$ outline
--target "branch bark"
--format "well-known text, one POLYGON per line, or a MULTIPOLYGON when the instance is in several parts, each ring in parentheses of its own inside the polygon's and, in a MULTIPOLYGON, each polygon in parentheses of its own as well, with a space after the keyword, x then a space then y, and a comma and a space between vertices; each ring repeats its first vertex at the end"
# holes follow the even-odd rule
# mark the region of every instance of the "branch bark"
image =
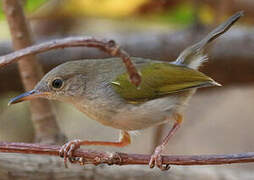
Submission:
POLYGON ((4 56, 0 57, 0 67, 2 67, 9 64, 19 60, 24 57, 44 52, 54 49, 60 48, 71 47, 79 47, 83 46, 90 47, 94 47, 106 52, 112 56, 116 56, 122 58, 123 61, 129 74, 130 80, 137 86, 139 85, 141 81, 141 77, 132 63, 130 59, 130 56, 123 50, 112 40, 107 41, 103 40, 98 40, 94 38, 84 37, 74 37, 70 38, 65 38, 57 40, 54 40, 31 46, 9 54, 4 56))
MULTIPOLYGON (((61 142, 64 140, 64 136, 61 133, 56 123, 56 119, 54 113, 53 114, 49 101, 45 100, 38 99, 31 102, 30 107, 31 114, 34 127, 35 131, 35 141, 40 142, 46 142, 50 143, 57 142, 61 142)), ((13 45, 16 50, 24 48, 28 46, 32 45, 32 40, 30 35, 29 26, 25 18, 20 0, 3 0, 3 7, 9 26, 11 33, 13 45)), ((20 75, 24 86, 26 90, 31 90, 41 78, 43 74, 40 65, 36 60, 35 56, 31 55, 21 59, 18 64, 19 68, 20 75)))
MULTIPOLYGON (((91 163, 96 165, 100 164, 117 165, 148 165, 151 155, 139 154, 132 154, 122 153, 116 152, 112 153, 100 151, 88 150, 83 150, 79 149, 74 152, 74 156, 78 158, 81 164, 89 164, 91 163)), ((216 155, 178 155, 162 156, 163 164, 178 165, 217 165, 222 164, 243 163, 247 163, 254 162, 254 152, 247 152, 245 153, 234 154, 216 155)), ((59 151, 62 146, 50 145, 35 144, 21 143, 14 143, 0 142, 0 152, 13 153, 35 154, 44 155, 59 156, 59 151)))

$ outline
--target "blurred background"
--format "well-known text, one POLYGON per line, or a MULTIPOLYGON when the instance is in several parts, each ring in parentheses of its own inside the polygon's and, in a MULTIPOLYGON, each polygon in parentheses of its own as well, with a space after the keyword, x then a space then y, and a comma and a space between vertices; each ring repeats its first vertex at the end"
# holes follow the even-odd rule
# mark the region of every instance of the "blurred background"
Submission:
MULTIPOLYGON (((223 85, 222 87, 199 89, 187 106, 185 113, 185 119, 183 125, 167 146, 166 154, 212 154, 235 153, 254 151, 253 135, 254 119, 254 23, 254 0, 248 0, 22 0, 26 15, 31 26, 32 35, 35 43, 46 41, 52 39, 79 35, 86 36, 93 36, 97 38, 113 39, 119 44, 132 56, 169 61, 174 60, 183 49, 199 40, 214 27, 239 10, 245 10, 245 16, 224 35, 213 44, 208 51, 209 61, 202 66, 201 71, 205 73, 223 85)), ((22 103, 8 107, 6 103, 13 97, 24 92, 15 63, 0 69, 0 141, 32 142, 34 137, 34 131, 29 112, 28 102, 22 103)), ((95 121, 89 119, 68 104, 53 102, 55 112, 60 129, 65 133, 69 140, 75 139, 100 140, 118 140, 118 131, 101 125, 95 121)), ((57 65, 66 61, 89 58, 96 58, 107 57, 106 54, 90 48, 69 48, 67 49, 55 50, 38 55, 39 60, 43 67, 45 73, 57 65)), ((172 124, 148 129, 132 134, 132 144, 128 147, 121 149, 116 148, 98 147, 92 148, 137 153, 151 153, 156 145, 167 132, 172 124)), ((11 39, 7 23, 3 12, 0 12, 0 56, 12 51, 11 39)), ((246 171, 253 172, 254 164, 242 164, 238 165, 223 165, 222 168, 233 168, 238 171, 246 171)))

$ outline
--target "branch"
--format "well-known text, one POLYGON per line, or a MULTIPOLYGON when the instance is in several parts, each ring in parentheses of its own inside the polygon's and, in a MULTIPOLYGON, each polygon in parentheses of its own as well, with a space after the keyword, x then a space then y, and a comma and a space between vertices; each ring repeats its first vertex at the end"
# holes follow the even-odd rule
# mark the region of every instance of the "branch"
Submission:
POLYGON ((26 48, 9 54, 4 56, 0 57, 0 67, 2 67, 9 64, 17 61, 21 58, 29 55, 36 54, 48 51, 53 49, 71 47, 84 47, 82 46, 98 48, 99 49, 106 52, 112 56, 116 56, 122 58, 123 61, 126 67, 129 74, 130 79, 133 84, 137 86, 141 83, 141 78, 135 67, 132 63, 130 59, 130 56, 123 50, 112 40, 107 41, 103 40, 98 40, 94 38, 84 37, 73 37, 69 38, 66 38, 58 40, 54 40, 42 43, 37 45, 31 46, 26 48))
MULTIPOLYGON (((83 150, 79 149, 74 152, 74 156, 80 160, 80 164, 86 164, 91 163, 96 165, 100 164, 117 165, 147 165, 150 159, 150 155, 140 154, 131 154, 115 152, 113 153, 99 151, 89 150, 83 150)), ((246 153, 235 154, 215 155, 177 155, 163 156, 163 164, 178 165, 217 165, 222 164, 243 163, 247 163, 254 162, 254 152, 248 152, 246 153)), ((14 143, 0 142, 0 152, 13 153, 36 154, 44 155, 59 156, 59 151, 62 146, 50 145, 35 144, 19 143, 14 143)))

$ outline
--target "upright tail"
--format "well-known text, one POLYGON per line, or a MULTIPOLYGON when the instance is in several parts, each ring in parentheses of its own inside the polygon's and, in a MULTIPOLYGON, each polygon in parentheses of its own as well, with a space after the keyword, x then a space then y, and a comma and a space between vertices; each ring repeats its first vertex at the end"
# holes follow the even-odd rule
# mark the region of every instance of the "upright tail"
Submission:
POLYGON ((195 44, 185 49, 179 56, 174 63, 177 64, 182 64, 186 65, 191 68, 196 69, 201 65, 203 61, 207 59, 206 57, 207 56, 203 54, 206 47, 209 43, 224 33, 242 16, 243 16, 243 11, 241 11, 236 13, 223 23, 218 26, 212 31, 204 38, 202 40, 195 44))

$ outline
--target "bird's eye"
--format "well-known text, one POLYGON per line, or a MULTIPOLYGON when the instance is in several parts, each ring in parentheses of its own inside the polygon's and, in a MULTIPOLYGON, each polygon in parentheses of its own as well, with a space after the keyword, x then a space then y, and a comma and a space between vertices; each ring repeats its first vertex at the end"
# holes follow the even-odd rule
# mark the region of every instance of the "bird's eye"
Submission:
POLYGON ((56 89, 60 89, 61 88, 63 84, 63 80, 59 79, 56 79, 52 81, 52 86, 56 89))

